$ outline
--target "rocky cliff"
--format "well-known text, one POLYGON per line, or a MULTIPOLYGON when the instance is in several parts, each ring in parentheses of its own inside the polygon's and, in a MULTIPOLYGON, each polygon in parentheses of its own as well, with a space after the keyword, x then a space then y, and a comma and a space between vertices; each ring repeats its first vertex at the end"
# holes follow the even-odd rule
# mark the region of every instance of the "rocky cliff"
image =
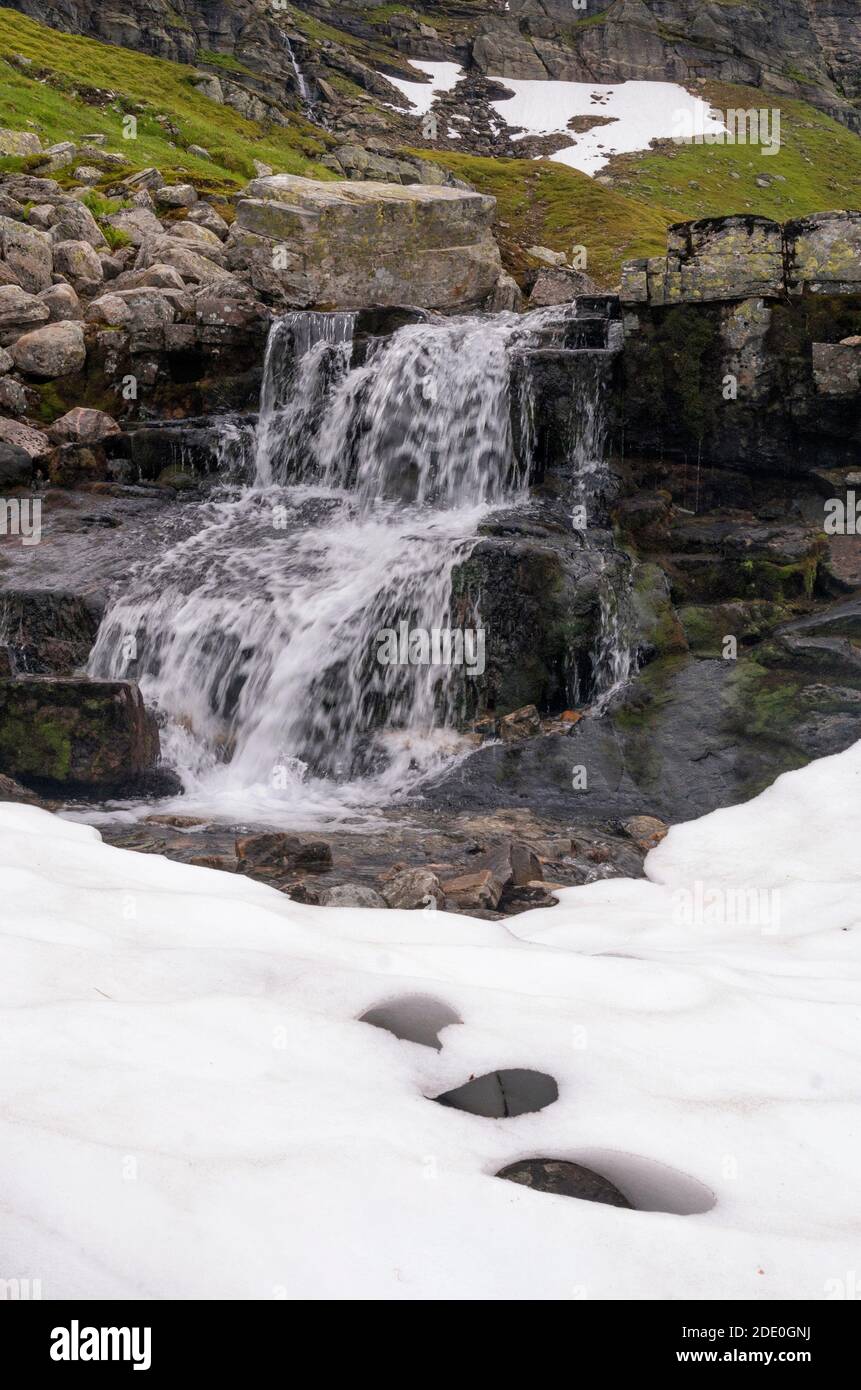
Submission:
POLYGON ((353 0, 343 3, 267 4, 257 0, 131 0, 121 11, 90 0, 19 0, 12 6, 49 25, 182 62, 222 67, 237 84, 272 101, 301 90, 293 58, 296 51, 308 69, 314 95, 331 108, 340 106, 348 83, 386 100, 398 98, 379 76, 380 70, 404 71, 404 56, 457 61, 482 73, 500 77, 610 82, 634 79, 689 81, 709 79, 760 87, 770 94, 802 97, 855 129, 861 129, 861 14, 854 0, 660 0, 593 0, 575 9, 568 0, 489 0, 466 4, 446 0, 414 10, 406 5, 371 7, 353 0))

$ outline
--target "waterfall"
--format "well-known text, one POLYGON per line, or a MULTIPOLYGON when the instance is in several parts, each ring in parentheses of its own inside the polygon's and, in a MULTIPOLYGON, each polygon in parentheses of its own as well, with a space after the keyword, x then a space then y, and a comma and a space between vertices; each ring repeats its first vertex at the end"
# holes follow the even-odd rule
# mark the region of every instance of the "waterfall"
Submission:
POLYGON ((311 92, 306 79, 302 71, 291 42, 289 38, 283 31, 278 29, 287 51, 288 57, 293 70, 302 104, 306 106, 312 104, 311 92))
POLYGON ((103 620, 89 667, 94 676, 135 679, 163 721, 162 744, 166 759, 182 776, 188 804, 198 801, 212 814, 273 816, 273 809, 343 815, 355 807, 395 800, 469 746, 455 728, 481 624, 474 607, 453 601, 453 573, 476 545, 479 525, 495 508, 525 497, 528 477, 514 447, 510 408, 513 362, 560 310, 521 316, 502 314, 405 325, 390 336, 356 344, 354 314, 290 313, 273 324, 267 346, 250 486, 221 488, 202 504, 190 504, 183 538, 169 545, 115 598, 103 620))

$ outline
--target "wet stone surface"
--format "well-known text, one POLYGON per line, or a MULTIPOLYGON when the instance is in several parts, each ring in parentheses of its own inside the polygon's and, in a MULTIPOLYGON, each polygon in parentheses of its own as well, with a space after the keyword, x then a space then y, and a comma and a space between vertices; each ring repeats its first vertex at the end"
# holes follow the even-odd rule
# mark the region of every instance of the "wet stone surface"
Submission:
POLYGON ((290 852, 280 856, 272 851, 274 836, 247 825, 223 825, 171 813, 155 814, 136 824, 113 822, 99 826, 103 839, 112 845, 230 872, 241 872, 306 904, 321 905, 330 889, 355 884, 373 890, 393 907, 409 901, 415 909, 453 911, 493 921, 555 903, 554 888, 574 886, 610 877, 641 877, 645 850, 620 827, 567 825, 517 809, 492 815, 446 815, 432 812, 388 813, 375 829, 279 833, 290 852), (494 909, 455 890, 447 896, 444 885, 480 875, 488 871, 501 886, 494 909), (420 871, 422 893, 408 899, 391 893, 388 886, 410 871, 420 871), (259 858, 247 852, 257 839, 262 847, 259 858), (528 881, 515 882, 527 872, 536 876, 528 881), (504 874, 513 861, 520 871, 504 874), (443 891, 430 890, 434 878, 443 891))

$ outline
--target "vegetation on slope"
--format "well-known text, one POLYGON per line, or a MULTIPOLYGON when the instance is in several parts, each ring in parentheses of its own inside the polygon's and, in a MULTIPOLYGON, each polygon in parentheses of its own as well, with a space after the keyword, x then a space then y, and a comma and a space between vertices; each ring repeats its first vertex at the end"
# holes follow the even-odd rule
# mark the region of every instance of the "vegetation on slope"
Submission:
POLYGON ((615 189, 657 207, 672 206, 686 219, 733 213, 753 213, 783 221, 815 211, 861 208, 861 138, 819 110, 803 102, 766 95, 756 88, 707 82, 696 91, 718 111, 780 108, 781 117, 780 148, 774 156, 764 156, 759 147, 748 145, 678 145, 668 141, 649 151, 614 157, 605 171, 615 189), (769 180, 767 185, 758 184, 756 179, 769 180))
POLYGON ((524 256, 523 249, 536 244, 571 256, 575 245, 587 248, 586 272, 601 286, 611 287, 618 282, 622 261, 633 257, 659 255, 666 249, 666 228, 681 215, 673 208, 652 206, 607 188, 581 172, 551 161, 485 158, 446 151, 414 151, 433 160, 497 200, 496 234, 508 269, 517 275, 533 262, 524 256))
MULTIPOLYGON (((230 191, 254 176, 253 159, 269 163, 275 170, 331 179, 332 175, 317 162, 332 140, 297 113, 288 126, 263 126, 208 98, 193 85, 201 70, 92 40, 55 31, 11 10, 0 7, 0 122, 4 127, 36 132, 44 145, 66 140, 79 141, 83 135, 98 132, 107 135, 110 148, 125 155, 132 169, 155 165, 168 177, 189 177, 202 189, 230 191), (123 117, 131 113, 137 118, 137 138, 123 139, 123 117), (186 145, 198 144, 211 154, 210 161, 187 153, 186 145)), ((0 169, 28 167, 32 160, 3 159, 0 169)))

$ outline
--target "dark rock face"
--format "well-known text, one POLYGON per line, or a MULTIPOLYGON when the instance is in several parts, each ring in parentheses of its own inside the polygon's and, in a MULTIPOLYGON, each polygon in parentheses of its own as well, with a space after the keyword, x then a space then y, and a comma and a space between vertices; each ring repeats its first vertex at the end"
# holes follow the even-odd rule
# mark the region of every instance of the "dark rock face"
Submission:
POLYGON ((581 1165, 566 1160, 542 1158, 520 1160, 500 1170, 496 1176, 523 1185, 535 1191, 600 1203, 622 1208, 630 1208, 631 1204, 609 1180, 581 1165))
POLYGON ((68 794, 97 795, 141 794, 158 784, 159 735, 154 718, 145 708, 138 688, 130 682, 41 677, 0 680, 0 767, 4 774, 36 788, 68 794))
POLYGON ((776 473, 801 473, 861 463, 861 420, 857 338, 861 330, 861 213, 823 213, 781 225, 759 218, 716 218, 670 228, 667 257, 629 263, 624 267, 621 297, 624 313, 625 345, 615 404, 627 449, 646 454, 672 454, 706 464, 776 473))
POLYGON ((10 655, 13 674, 52 675, 69 675, 86 665, 98 629, 101 613, 99 603, 79 595, 54 591, 33 590, 0 593, 0 642, 4 643, 10 655))

